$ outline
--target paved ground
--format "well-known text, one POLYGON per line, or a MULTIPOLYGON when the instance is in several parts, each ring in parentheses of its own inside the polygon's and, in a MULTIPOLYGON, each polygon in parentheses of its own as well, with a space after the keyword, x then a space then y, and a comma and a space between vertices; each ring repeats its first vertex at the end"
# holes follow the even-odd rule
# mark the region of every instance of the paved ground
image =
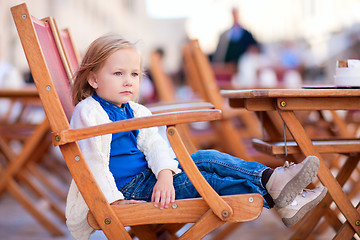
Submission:
MULTIPOLYGON (((73 239, 70 235, 65 226, 59 222, 65 234, 65 237, 53 237, 39 224, 23 209, 21 205, 16 202, 9 194, 3 194, 0 199, 0 239, 13 240, 68 240, 73 239)), ((272 210, 264 209, 261 216, 256 220, 252 222, 244 223, 235 230, 232 235, 227 238, 227 240, 235 240, 239 239, 246 240, 284 240, 289 238, 291 234, 291 230, 285 227, 272 210)), ((316 239, 323 240, 331 239, 334 233, 330 228, 323 234, 316 237, 316 239)), ((91 236, 91 240, 95 240, 106 239, 101 232, 97 232, 91 236)), ((46 208, 46 205, 39 203, 39 207, 46 208)), ((204 239, 211 240, 211 235, 204 239)))

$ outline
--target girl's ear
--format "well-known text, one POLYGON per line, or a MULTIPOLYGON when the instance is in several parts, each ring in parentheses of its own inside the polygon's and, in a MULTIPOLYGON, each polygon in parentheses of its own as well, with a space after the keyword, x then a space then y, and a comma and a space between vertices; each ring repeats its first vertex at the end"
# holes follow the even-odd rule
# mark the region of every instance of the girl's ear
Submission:
POLYGON ((95 74, 94 72, 90 72, 88 79, 89 80, 87 80, 89 84, 92 88, 97 89, 98 87, 97 79, 95 74))

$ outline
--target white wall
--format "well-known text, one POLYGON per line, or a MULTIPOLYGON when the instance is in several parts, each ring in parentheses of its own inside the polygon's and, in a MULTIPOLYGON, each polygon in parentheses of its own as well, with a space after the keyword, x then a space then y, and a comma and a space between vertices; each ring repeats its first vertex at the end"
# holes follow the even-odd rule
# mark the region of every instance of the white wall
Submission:
MULTIPOLYGON (((198 38, 203 49, 207 53, 211 53, 215 48, 218 36, 222 31, 231 25, 230 8, 238 5, 242 24, 254 34, 262 43, 278 41, 284 39, 296 39, 303 38, 307 40, 313 48, 320 48, 316 52, 322 55, 321 59, 326 58, 327 51, 320 50, 326 49, 332 33, 342 31, 356 23, 360 22, 360 2, 356 0, 223 0, 206 0, 207 4, 200 6, 193 4, 188 8, 194 8, 193 15, 188 18, 168 19, 156 19, 147 16, 145 0, 25 0, 31 13, 38 18, 51 16, 55 18, 60 28, 69 27, 79 50, 84 52, 89 43, 102 34, 109 32, 119 32, 132 41, 139 41, 144 57, 144 62, 147 66, 149 52, 160 45, 166 50, 165 65, 167 72, 173 72, 177 70, 181 61, 181 48, 187 37, 198 38)), ((0 59, 4 59, 13 63, 22 71, 27 70, 27 65, 10 12, 10 7, 25 1, 23 0, 0 0, 0 26, 2 30, 0 37, 0 59)))
MULTIPOLYGON (((161 46, 166 50, 166 67, 168 72, 173 72, 177 70, 181 59, 181 46, 185 40, 184 19, 161 20, 149 18, 146 13, 145 0, 108 0, 104 1, 92 0, 26 0, 30 12, 34 17, 41 18, 49 16, 54 17, 59 28, 69 27, 78 50, 82 53, 86 50, 87 46, 96 38, 103 34, 111 32, 118 32, 131 41, 136 41, 143 53, 145 66, 147 65, 149 53, 155 48, 161 46)), ((0 36, 1 58, 11 62, 15 65, 23 72, 28 69, 27 64, 16 30, 9 8, 23 2, 18 0, 0 0, 0 27, 4 30, 0 36)))

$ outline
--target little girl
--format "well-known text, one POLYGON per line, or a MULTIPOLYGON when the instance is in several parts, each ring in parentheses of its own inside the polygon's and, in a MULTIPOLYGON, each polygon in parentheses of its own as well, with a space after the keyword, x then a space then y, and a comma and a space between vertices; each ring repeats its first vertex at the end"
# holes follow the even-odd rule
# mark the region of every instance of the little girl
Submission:
MULTIPOLYGON (((178 163, 168 141, 161 136, 156 127, 105 135, 78 141, 83 154, 97 182, 109 203, 114 204, 135 204, 144 201, 152 201, 155 207, 166 208, 176 199, 195 198, 200 196, 178 163)), ((89 47, 75 76, 73 92, 73 101, 76 106, 71 121, 71 127, 80 128, 127 119, 151 115, 150 111, 144 106, 133 101, 138 97, 142 70, 141 57, 134 45, 117 35, 105 35, 94 41, 89 47)), ((303 189, 310 183, 316 175, 319 167, 319 160, 314 156, 309 156, 299 164, 290 164, 273 169, 256 162, 247 161, 213 150, 202 150, 192 154, 192 158, 205 178, 218 194, 223 195, 258 193, 264 197, 264 207, 269 208, 275 207, 287 227, 292 226, 302 218, 306 213, 320 202, 327 192, 326 188, 321 186, 311 190, 303 189)), ((88 224, 86 220, 88 209, 74 182, 72 182, 68 196, 66 209, 67 225, 75 239, 88 239, 93 230, 88 224)))

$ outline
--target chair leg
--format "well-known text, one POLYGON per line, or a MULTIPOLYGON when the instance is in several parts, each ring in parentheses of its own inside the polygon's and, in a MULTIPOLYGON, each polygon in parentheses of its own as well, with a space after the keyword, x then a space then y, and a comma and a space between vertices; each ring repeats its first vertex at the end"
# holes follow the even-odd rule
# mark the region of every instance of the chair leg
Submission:
POLYGON ((212 236, 212 239, 217 240, 223 240, 225 239, 233 233, 242 223, 243 222, 238 222, 240 223, 227 223, 224 227, 223 229, 219 229, 219 232, 218 232, 212 236))
POLYGON ((64 234, 61 229, 52 222, 52 220, 47 217, 42 213, 34 206, 30 200, 17 184, 13 179, 9 179, 7 187, 9 191, 24 207, 35 219, 54 236, 64 236, 64 234))
MULTIPOLYGON (((333 239, 334 240, 343 240, 352 239, 354 235, 354 232, 352 228, 348 222, 347 220, 342 226, 341 228, 337 233, 333 239)), ((356 208, 357 208, 357 211, 360 212, 360 202, 359 202, 356 208)))
POLYGON ((141 240, 158 240, 158 238, 156 234, 151 226, 152 225, 141 225, 137 226, 133 226, 132 225, 131 230, 135 235, 135 236, 141 240))
POLYGON ((207 235, 209 233, 226 222, 221 220, 213 213, 211 209, 210 208, 201 218, 201 219, 188 229, 179 239, 179 240, 192 239, 201 239, 207 235))
POLYGON ((49 194, 45 191, 36 186, 35 182, 33 180, 28 173, 24 170, 19 173, 19 179, 25 183, 34 195, 40 199, 44 200, 48 203, 50 208, 59 219, 60 220, 65 223, 66 219, 64 212, 64 207, 62 207, 62 204, 56 203, 49 194))
POLYGON ((27 167, 33 176, 37 178, 46 188, 56 195, 58 199, 65 202, 66 200, 67 193, 61 189, 52 182, 48 180, 48 176, 37 166, 34 164, 28 164, 27 167))
POLYGON ((160 233, 164 232, 168 233, 166 239, 172 240, 174 239, 178 239, 178 237, 176 235, 177 232, 187 224, 184 223, 176 223, 172 224, 167 224, 155 225, 157 226, 153 229, 158 233, 160 233))
POLYGON ((335 231, 336 232, 341 228, 342 224, 337 215, 338 215, 339 212, 338 209, 331 210, 333 209, 328 208, 325 212, 324 218, 325 216, 325 221, 321 222, 321 223, 316 229, 314 232, 317 234, 321 234, 325 232, 326 231, 328 227, 332 227, 335 231))
POLYGON ((34 133, 26 142, 21 153, 17 156, 14 159, 12 155, 5 156, 8 157, 9 163, 8 167, 5 169, 2 178, 0 178, 0 192, 1 192, 7 183, 8 179, 11 179, 27 162, 31 157, 36 147, 40 145, 41 141, 43 141, 49 131, 49 123, 45 119, 36 129, 34 133))

